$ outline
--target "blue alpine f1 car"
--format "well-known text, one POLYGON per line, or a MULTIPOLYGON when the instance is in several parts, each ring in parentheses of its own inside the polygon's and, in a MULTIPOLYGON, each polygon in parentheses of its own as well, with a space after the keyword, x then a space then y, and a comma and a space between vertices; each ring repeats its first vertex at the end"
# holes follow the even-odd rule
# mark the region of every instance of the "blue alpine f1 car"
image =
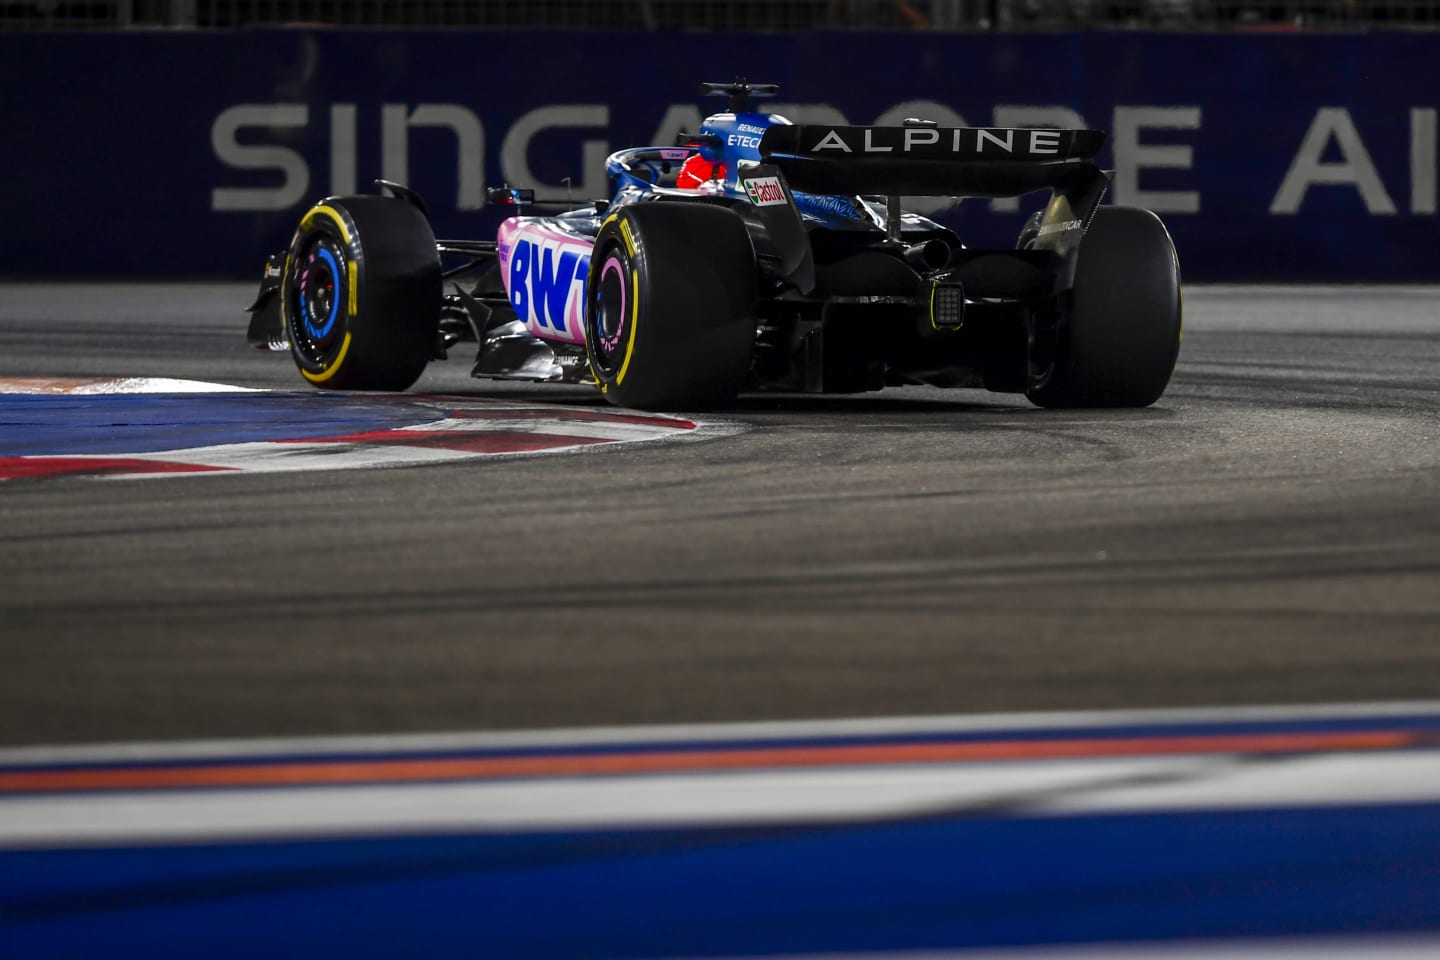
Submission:
POLYGON ((607 158, 612 196, 554 216, 522 215, 534 193, 504 186, 490 191, 490 201, 515 208, 493 241, 435 240, 422 199, 403 186, 379 180, 383 195, 328 198, 305 212, 288 250, 270 257, 248 331, 252 345, 290 351, 304 379, 322 388, 403 391, 460 341, 476 342, 475 377, 595 384, 614 404, 651 410, 692 410, 725 405, 744 389, 850 393, 912 383, 1019 393, 1045 407, 1145 406, 1160 398, 1173 372, 1181 336, 1180 274, 1173 243, 1158 217, 1141 209, 1099 205, 1110 178, 1092 162, 1105 137, 1101 131, 942 127, 920 118, 895 126, 798 125, 752 108, 752 99, 775 94, 774 84, 706 83, 704 92, 728 97, 727 109, 675 144, 622 150, 607 158), (973 249, 937 222, 901 209, 901 196, 1002 197, 1050 190, 1049 204, 1026 224, 1013 249, 973 249))

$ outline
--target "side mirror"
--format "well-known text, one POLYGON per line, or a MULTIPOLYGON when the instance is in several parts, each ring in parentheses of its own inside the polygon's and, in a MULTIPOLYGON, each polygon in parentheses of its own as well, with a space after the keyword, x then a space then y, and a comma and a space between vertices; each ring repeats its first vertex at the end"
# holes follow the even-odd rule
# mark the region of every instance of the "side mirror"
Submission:
POLYGON ((533 189, 520 189, 503 186, 487 189, 487 199, 489 204, 493 206, 507 206, 520 207, 533 204, 535 198, 533 189))
POLYGON ((717 151, 724 147, 723 141, 719 136, 712 134, 689 134, 682 131, 677 134, 675 142, 677 146, 695 148, 702 148, 717 151))

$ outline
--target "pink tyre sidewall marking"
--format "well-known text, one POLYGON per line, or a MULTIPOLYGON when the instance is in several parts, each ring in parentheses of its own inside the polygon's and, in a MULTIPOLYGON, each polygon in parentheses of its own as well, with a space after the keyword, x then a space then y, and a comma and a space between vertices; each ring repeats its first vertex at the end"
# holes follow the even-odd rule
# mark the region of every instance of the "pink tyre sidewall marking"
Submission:
POLYGON ((618 257, 612 254, 605 262, 600 273, 600 279, 602 291, 606 277, 613 271, 619 274, 621 298, 620 305, 620 321, 612 336, 606 337, 602 328, 596 331, 601 346, 606 354, 612 354, 618 347, 626 325, 628 298, 623 266, 618 257))

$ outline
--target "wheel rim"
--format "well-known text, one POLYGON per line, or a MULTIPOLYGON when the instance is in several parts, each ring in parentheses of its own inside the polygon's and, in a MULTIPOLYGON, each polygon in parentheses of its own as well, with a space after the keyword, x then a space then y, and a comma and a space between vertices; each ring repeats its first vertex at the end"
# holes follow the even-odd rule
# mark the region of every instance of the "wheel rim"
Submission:
POLYGON ((319 235, 305 246, 292 264, 289 291, 290 332, 295 350, 306 362, 325 367, 342 345, 346 326, 341 309, 341 301, 347 286, 349 265, 344 250, 330 237, 319 235))
POLYGON ((589 342, 597 371, 606 377, 615 375, 622 365, 633 320, 632 313, 634 309, 627 274, 627 266, 618 248, 611 248, 601 265, 592 299, 589 342))

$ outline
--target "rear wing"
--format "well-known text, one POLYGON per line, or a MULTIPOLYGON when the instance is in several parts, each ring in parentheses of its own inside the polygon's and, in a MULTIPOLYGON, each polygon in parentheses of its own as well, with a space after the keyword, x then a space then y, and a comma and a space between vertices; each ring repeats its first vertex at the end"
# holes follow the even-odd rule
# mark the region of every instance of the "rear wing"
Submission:
MULTIPOLYGON (((771 127, 762 137, 759 151, 767 168, 779 171, 786 187, 807 193, 887 196, 887 211, 899 210, 901 196, 1013 197, 1048 188, 1053 193, 1037 222, 1022 235, 1023 251, 977 251, 962 268, 1008 296, 1041 295, 1068 288, 1073 281, 1079 244, 1111 178, 1091 161, 1105 143, 1105 132, 1087 129, 945 128, 918 120, 898 127, 803 125, 771 127), (1052 258, 1042 263, 1034 258, 1045 253, 1052 258)), ((885 231, 892 242, 901 241, 901 219, 889 216, 885 231)))
POLYGON ((763 135, 759 150, 764 161, 779 168, 794 189, 809 193, 975 197, 1009 197, 1047 188, 1067 190, 1104 174, 1090 161, 1105 143, 1105 132, 1085 129, 973 128, 908 125, 897 127, 869 127, 814 125, 773 126, 763 135))

